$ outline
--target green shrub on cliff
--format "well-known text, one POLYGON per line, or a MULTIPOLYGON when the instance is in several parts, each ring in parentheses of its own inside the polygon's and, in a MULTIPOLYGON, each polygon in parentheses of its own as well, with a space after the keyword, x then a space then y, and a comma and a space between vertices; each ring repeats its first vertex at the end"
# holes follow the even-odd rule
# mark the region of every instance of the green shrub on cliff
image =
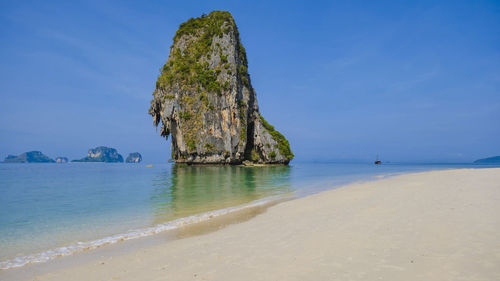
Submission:
POLYGON ((287 158, 287 159, 291 160, 295 157, 291 150, 290 147, 288 140, 279 132, 274 129, 274 126, 270 125, 262 116, 260 116, 260 120, 261 120, 264 127, 271 135, 274 140, 278 143, 278 148, 281 154, 287 158))
MULTIPOLYGON (((207 15, 203 15, 197 18, 191 18, 186 22, 181 24, 174 38, 174 44, 184 36, 190 36, 196 36, 191 40, 187 37, 187 42, 186 47, 182 52, 180 49, 174 50, 172 56, 162 69, 162 71, 157 81, 157 88, 165 88, 168 86, 172 87, 176 82, 178 85, 195 87, 201 85, 206 91, 221 94, 222 84, 216 80, 220 71, 211 70, 207 63, 213 48, 212 43, 213 37, 220 37, 231 30, 234 30, 238 44, 239 54, 239 59, 243 64, 239 72, 241 78, 245 85, 249 86, 247 67, 247 60, 245 50, 241 44, 235 23, 230 13, 226 11, 215 11, 207 15)), ((219 53, 221 65, 218 69, 229 69, 227 55, 223 54, 219 44, 214 47, 219 48, 219 53)))
POLYGON ((214 35, 220 36, 223 32, 225 33, 229 32, 228 26, 223 31, 222 26, 224 22, 230 22, 234 23, 233 19, 230 13, 226 11, 214 11, 207 15, 203 14, 201 17, 195 18, 191 18, 187 21, 181 24, 179 28, 174 37, 174 42, 184 35, 196 35, 201 30, 206 30, 209 34, 203 37, 210 38, 214 35))
MULTIPOLYGON (((187 34, 198 37, 187 42, 186 48, 182 51, 178 49, 174 51, 168 63, 162 68, 162 72, 158 78, 157 83, 157 88, 165 88, 168 86, 172 87, 176 83, 183 86, 195 87, 199 85, 209 92, 220 94, 221 90, 221 84, 217 79, 219 73, 209 68, 208 61, 212 48, 212 41, 214 37, 219 37, 223 35, 223 27, 236 29, 234 21, 230 13, 225 11, 214 11, 208 15, 203 15, 198 18, 192 18, 186 22, 180 25, 179 29, 174 37, 174 45, 181 38, 187 34)), ((221 61, 223 65, 227 63, 227 55, 223 55, 221 49, 220 53, 221 61)))
POLYGON ((268 156, 273 160, 276 158, 276 152, 275 151, 271 151, 268 156))

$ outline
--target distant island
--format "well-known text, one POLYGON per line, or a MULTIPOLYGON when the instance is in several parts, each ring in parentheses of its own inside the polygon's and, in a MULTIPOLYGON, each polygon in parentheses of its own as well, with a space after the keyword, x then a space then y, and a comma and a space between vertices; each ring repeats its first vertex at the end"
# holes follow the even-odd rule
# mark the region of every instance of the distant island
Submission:
POLYGON ((197 164, 288 164, 294 157, 288 141, 283 135, 264 119, 259 110, 256 94, 251 82, 246 52, 240 40, 238 28, 231 14, 226 11, 215 11, 197 18, 192 18, 181 24, 174 37, 169 56, 157 80, 149 113, 153 118, 153 123, 160 128, 160 134, 167 139, 172 134, 172 158, 176 163, 197 164))
POLYGON ((9 155, 4 159, 4 163, 55 163, 55 160, 52 159, 41 152, 39 151, 29 151, 31 152, 26 152, 18 156, 10 155, 9 155))
POLYGON ((493 156, 495 157, 491 157, 480 159, 479 159, 473 162, 475 164, 500 164, 500 156, 493 156))
POLYGON ((125 161, 127 163, 140 163, 142 161, 142 157, 140 153, 136 152, 134 152, 129 154, 125 161))
MULTIPOLYGON (((81 159, 75 159, 70 162, 96 162, 119 163, 123 163, 124 161, 122 155, 119 154, 116 149, 103 146, 100 146, 93 149, 89 149, 87 156, 81 159)), ((60 156, 55 158, 55 160, 50 158, 39 151, 29 151, 31 152, 26 152, 17 156, 13 155, 9 155, 4 159, 3 163, 68 163, 69 161, 67 157, 60 156)), ((134 152, 129 154, 126 160, 127 163, 140 163, 142 160, 142 155, 138 152, 134 152)))
POLYGON ((75 160, 70 161, 72 162, 101 162, 114 163, 123 162, 123 156, 118 153, 116 149, 103 146, 98 147, 93 149, 89 149, 88 154, 87 156, 81 159, 75 160))
POLYGON ((66 163, 68 162, 68 158, 66 157, 56 157, 55 162, 58 163, 66 163))

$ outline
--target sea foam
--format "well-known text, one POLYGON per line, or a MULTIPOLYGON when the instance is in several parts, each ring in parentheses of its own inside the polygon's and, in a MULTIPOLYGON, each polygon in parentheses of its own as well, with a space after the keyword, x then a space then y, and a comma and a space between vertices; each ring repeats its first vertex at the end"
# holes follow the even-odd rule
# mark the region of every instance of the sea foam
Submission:
POLYGON ((29 264, 46 262, 55 258, 71 255, 75 253, 98 248, 102 246, 108 245, 123 241, 144 237, 179 228, 183 226, 194 224, 205 221, 234 212, 269 204, 274 201, 278 201, 284 198, 283 196, 273 196, 258 200, 247 204, 211 211, 178 219, 150 227, 137 229, 124 233, 114 235, 86 242, 79 242, 38 253, 13 258, 8 260, 0 261, 0 269, 3 270, 20 267, 29 264))

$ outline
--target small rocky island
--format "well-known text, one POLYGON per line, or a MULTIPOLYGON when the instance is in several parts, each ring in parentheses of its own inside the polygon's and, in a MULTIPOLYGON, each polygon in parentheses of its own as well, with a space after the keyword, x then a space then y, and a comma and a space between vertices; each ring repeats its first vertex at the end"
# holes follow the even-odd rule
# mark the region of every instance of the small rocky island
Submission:
POLYGON ((174 37, 169 56, 157 81, 149 111, 153 118, 154 125, 160 128, 160 135, 166 138, 172 134, 172 158, 176 163, 199 164, 238 164, 245 163, 276 164, 288 164, 294 157, 287 139, 263 118, 259 111, 256 93, 251 83, 245 49, 240 41, 238 29, 231 14, 225 11, 215 11, 197 18, 192 18, 181 24, 174 37))
POLYGON ((26 152, 18 156, 10 155, 9 155, 5 158, 4 163, 55 163, 55 161, 41 152, 39 151, 29 151, 31 152, 26 152))
POLYGON ((495 157, 491 157, 480 159, 479 159, 473 162, 475 164, 500 164, 500 156, 493 156, 495 157))
POLYGON ((70 162, 105 162, 110 163, 123 162, 123 158, 122 155, 118 154, 117 149, 101 146, 93 149, 89 149, 88 154, 87 156, 81 159, 77 160, 73 160, 70 162))
POLYGON ((68 158, 66 157, 56 157, 55 162, 58 163, 68 163, 68 158))
POLYGON ((142 161, 142 157, 140 153, 136 152, 134 152, 129 154, 125 161, 127 163, 140 163, 142 161))

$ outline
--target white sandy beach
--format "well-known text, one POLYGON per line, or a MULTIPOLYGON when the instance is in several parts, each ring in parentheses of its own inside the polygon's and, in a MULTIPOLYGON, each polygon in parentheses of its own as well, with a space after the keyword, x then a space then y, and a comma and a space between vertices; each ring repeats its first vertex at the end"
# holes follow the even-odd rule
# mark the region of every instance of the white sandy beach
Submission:
POLYGON ((38 275, 34 274, 26 280, 271 280, 494 280, 500 280, 500 169, 468 169, 437 171, 404 175, 377 181, 352 185, 276 205, 254 218, 244 222, 230 225, 217 231, 176 240, 66 267, 38 275))

